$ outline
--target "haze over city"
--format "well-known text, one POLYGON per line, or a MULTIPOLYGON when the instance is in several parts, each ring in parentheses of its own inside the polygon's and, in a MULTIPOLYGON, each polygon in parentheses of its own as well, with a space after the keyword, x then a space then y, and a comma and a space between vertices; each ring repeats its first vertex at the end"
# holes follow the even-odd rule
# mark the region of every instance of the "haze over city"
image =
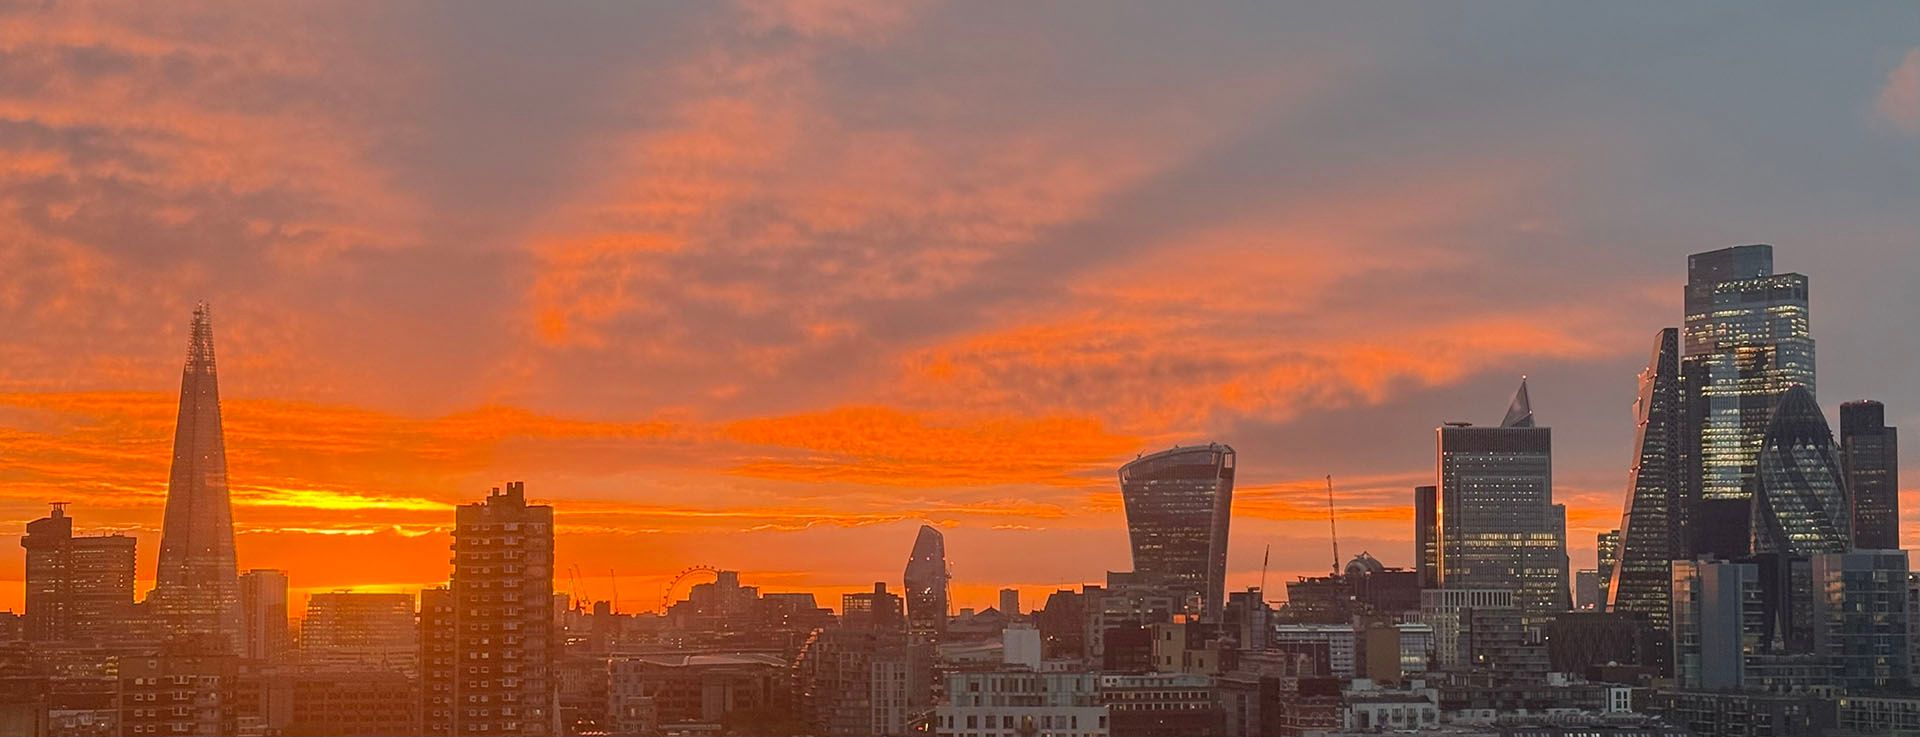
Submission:
MULTIPOLYGON (((658 608, 663 583, 686 566, 713 564, 770 588, 837 594, 896 579, 920 524, 944 531, 956 606, 987 607, 1006 585, 1037 597, 1129 566, 1117 467, 1172 445, 1228 441, 1239 453, 1227 589, 1256 585, 1270 545, 1269 586, 1331 567, 1323 479, 1333 475, 1341 551, 1413 567, 1411 487, 1434 481, 1434 427, 1453 420, 1495 425, 1524 374, 1538 422, 1555 430, 1553 500, 1566 504, 1568 555, 1584 568, 1598 532, 1619 527, 1634 438, 1632 402, 1655 330, 1679 323, 1687 254, 1742 244, 1773 243, 1779 269, 1808 275, 1824 405, 1868 397, 1887 403, 1887 425, 1920 426, 1920 300, 1911 284, 1920 267, 1920 7, 1865 3, 1842 15, 1794 5, 1688 4, 1649 18, 1611 7, 1511 5, 1281 8, 1252 3, 1198 16, 1168 3, 1102 9, 1072 4, 745 2, 649 7, 383 4, 211 6, 20 5, 0 16, 0 486, 0 522, 15 531, 64 500, 84 532, 133 535, 144 580, 155 568, 190 314, 204 300, 215 314, 237 556, 244 568, 284 568, 295 591, 410 591, 445 583, 453 509, 512 479, 555 510, 557 561, 580 568, 578 589, 630 612, 658 608)), ((23 606, 23 549, 0 545, 0 610, 23 606)))

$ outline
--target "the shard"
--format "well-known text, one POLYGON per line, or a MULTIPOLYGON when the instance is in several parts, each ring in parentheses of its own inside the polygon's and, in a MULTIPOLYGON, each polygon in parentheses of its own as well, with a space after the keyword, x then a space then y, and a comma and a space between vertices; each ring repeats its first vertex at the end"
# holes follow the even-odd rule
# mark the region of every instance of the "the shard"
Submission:
POLYGON ((1672 560, 1683 557, 1679 548, 1679 517, 1685 475, 1681 457, 1683 438, 1681 425, 1683 393, 1679 372, 1679 329, 1667 328, 1659 331, 1649 363, 1639 376, 1639 392, 1635 404, 1637 427, 1633 465, 1630 471, 1617 555, 1610 581, 1606 582, 1607 599, 1603 609, 1643 616, 1659 630, 1671 628, 1672 560))
POLYGON ((904 572, 906 614, 909 634, 924 641, 938 641, 946 632, 949 609, 949 578, 942 532, 931 526, 923 525, 920 529, 904 572))
POLYGON ((190 641, 213 650, 231 651, 240 644, 243 627, 211 324, 208 307, 203 303, 196 307, 191 325, 189 347, 182 380, 172 462, 155 586, 148 600, 149 611, 167 638, 190 641))
POLYGON ((1801 386, 1789 390, 1775 407, 1758 456, 1758 482, 1752 510, 1752 547, 1754 552, 1800 555, 1847 552, 1851 546, 1850 524, 1852 515, 1847 491, 1829 425, 1810 391, 1801 386))

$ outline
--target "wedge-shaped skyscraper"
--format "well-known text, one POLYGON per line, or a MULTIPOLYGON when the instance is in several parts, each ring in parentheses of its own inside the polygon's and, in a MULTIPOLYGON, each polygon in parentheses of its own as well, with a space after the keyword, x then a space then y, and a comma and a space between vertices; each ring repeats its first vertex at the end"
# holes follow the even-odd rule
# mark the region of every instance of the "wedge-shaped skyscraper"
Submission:
POLYGON ((1759 453, 1758 484, 1753 504, 1752 545, 1754 552, 1799 555, 1847 552, 1851 546, 1850 526, 1852 511, 1829 425, 1809 390, 1797 386, 1786 393, 1774 410, 1759 453))
POLYGON ((202 645, 232 651, 243 645, 243 626, 210 314, 206 303, 196 307, 191 324, 189 347, 183 375, 155 587, 147 604, 167 637, 193 640, 202 645))
POLYGON ((1619 549, 1607 590, 1606 610, 1645 616, 1657 629, 1670 629, 1673 572, 1671 561, 1680 556, 1678 512, 1683 500, 1684 470, 1681 463, 1682 441, 1682 390, 1679 374, 1679 330, 1668 327, 1658 332, 1648 366, 1639 374, 1639 392, 1634 406, 1637 426, 1633 465, 1630 469, 1625 508, 1619 532, 1619 549))
POLYGON ((1161 586, 1185 600, 1199 599, 1201 604, 1196 613, 1209 618, 1218 616, 1224 604, 1228 537, 1236 455, 1230 445, 1214 444, 1178 447, 1136 458, 1118 471, 1128 523, 1135 573, 1154 585, 1161 586))

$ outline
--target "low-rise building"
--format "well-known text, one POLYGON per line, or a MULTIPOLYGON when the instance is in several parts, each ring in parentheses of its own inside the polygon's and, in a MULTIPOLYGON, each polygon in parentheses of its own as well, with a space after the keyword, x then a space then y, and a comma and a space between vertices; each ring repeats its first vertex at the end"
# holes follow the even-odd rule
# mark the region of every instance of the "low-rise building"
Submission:
POLYGON ((1037 672, 1020 667, 990 671, 949 673, 945 679, 946 702, 935 709, 933 732, 940 737, 1010 737, 1036 735, 1043 737, 1109 737, 1109 707, 1102 702, 1099 675, 1083 672, 1037 672))

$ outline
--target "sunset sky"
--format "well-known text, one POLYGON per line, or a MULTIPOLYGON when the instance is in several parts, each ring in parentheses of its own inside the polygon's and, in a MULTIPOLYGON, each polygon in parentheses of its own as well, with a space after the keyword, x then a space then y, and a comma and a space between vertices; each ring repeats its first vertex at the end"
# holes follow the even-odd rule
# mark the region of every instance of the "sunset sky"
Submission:
MULTIPOLYGON (((944 528, 960 606, 987 606, 1001 584, 1040 594, 1130 567, 1114 469, 1139 452, 1214 439, 1239 449, 1229 586, 1254 585, 1272 544, 1271 585, 1330 566, 1322 476, 1337 482, 1341 550, 1411 567, 1411 487, 1432 479, 1434 427, 1445 421, 1497 422, 1523 373, 1540 423, 1555 428, 1556 497, 1569 505, 1574 567, 1592 567, 1594 533, 1617 526, 1630 451, 1635 380, 1659 328, 1678 324, 1687 253, 1745 243, 1774 243, 1778 268, 1810 275, 1822 406, 1876 397, 1897 426, 1920 426, 1920 5, 1459 3, 1237 4, 729 2, 0 5, 0 320, 0 609, 21 607, 24 524, 63 499, 84 531, 137 534, 143 578, 152 576, 188 322, 194 301, 212 303, 241 568, 287 568, 296 589, 415 588, 446 579, 452 508, 512 479, 557 509, 561 590, 578 564, 583 594, 634 610, 658 607, 663 579, 695 563, 735 569, 765 589, 835 591, 899 579, 918 524, 944 528)), ((1920 545, 1920 443, 1906 456, 1906 541, 1920 545)))

